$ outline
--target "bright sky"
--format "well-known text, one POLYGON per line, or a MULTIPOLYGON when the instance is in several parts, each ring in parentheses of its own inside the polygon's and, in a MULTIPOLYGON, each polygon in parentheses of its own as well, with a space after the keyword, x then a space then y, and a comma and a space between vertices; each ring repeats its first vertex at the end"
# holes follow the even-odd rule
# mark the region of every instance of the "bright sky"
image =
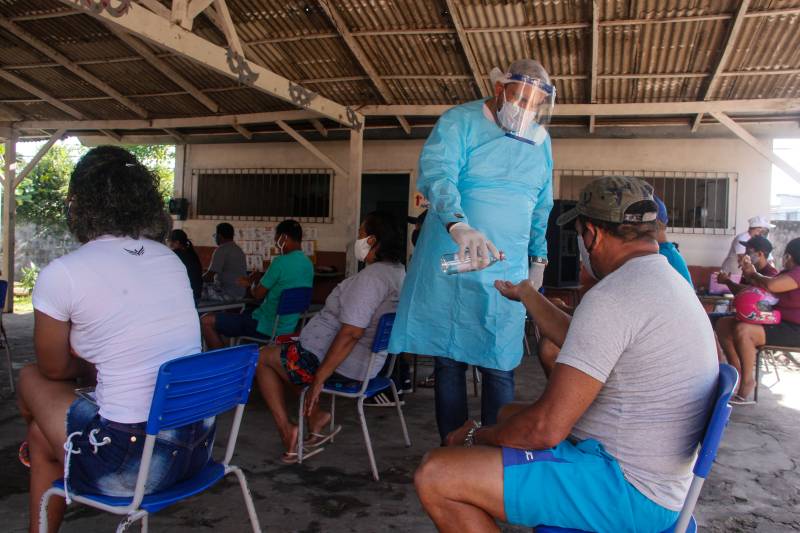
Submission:
MULTIPOLYGON (((17 142, 17 154, 26 160, 30 160, 37 152, 41 146, 45 144, 46 141, 37 141, 33 142, 17 142)), ((77 150, 72 150, 79 148, 81 145, 77 137, 68 137, 59 141, 60 144, 67 147, 72 153, 77 153, 77 150)))
MULTIPOLYGON (((771 201, 771 205, 778 205, 777 194, 787 194, 800 195, 800 183, 791 178, 780 169, 773 165, 772 168, 771 201)), ((800 139, 775 139, 773 145, 773 151, 785 160, 796 169, 800 170, 800 139)))

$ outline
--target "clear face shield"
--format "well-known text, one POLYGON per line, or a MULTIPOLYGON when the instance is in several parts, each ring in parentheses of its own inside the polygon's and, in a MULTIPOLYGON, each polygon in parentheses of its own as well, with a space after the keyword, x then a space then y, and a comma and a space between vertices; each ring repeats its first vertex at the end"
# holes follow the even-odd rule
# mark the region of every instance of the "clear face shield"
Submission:
POLYGON ((522 141, 537 145, 543 144, 547 136, 547 130, 553 111, 556 93, 555 87, 539 79, 519 74, 505 74, 502 78, 497 80, 505 86, 497 103, 497 119, 501 128, 506 131, 508 135, 522 141))

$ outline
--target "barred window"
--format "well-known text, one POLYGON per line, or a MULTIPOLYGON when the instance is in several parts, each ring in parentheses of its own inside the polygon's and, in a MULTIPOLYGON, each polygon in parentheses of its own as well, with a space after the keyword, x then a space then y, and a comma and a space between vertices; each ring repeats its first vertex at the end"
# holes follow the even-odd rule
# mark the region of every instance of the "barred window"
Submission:
POLYGON ((193 174, 196 190, 196 214, 199 219, 226 218, 237 220, 280 220, 291 218, 304 222, 331 223, 333 188, 333 172, 329 169, 194 169, 193 174))
POLYGON ((657 195, 663 200, 667 208, 669 219, 669 231, 679 233, 730 234, 735 233, 730 222, 735 220, 735 215, 730 206, 735 206, 736 183, 738 178, 737 173, 719 172, 643 171, 595 170, 555 170, 554 175, 556 191, 554 197, 567 200, 578 200, 580 192, 591 180, 604 176, 622 175, 638 177, 653 185, 657 195))

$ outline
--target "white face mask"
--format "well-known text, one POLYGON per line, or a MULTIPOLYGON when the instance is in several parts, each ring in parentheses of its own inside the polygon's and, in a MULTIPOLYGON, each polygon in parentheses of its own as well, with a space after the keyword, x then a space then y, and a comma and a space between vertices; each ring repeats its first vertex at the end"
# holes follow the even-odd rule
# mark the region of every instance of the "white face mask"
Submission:
POLYGON ((578 245, 581 261, 586 272, 595 280, 600 280, 592 269, 590 255, 584 243, 582 235, 578 234, 577 239, 578 245))
POLYGON ((356 259, 360 262, 364 262, 372 247, 369 243, 369 237, 366 238, 355 240, 354 247, 354 251, 356 259))
POLYGON ((501 127, 507 131, 514 132, 522 122, 525 110, 514 103, 504 99, 502 106, 497 112, 497 116, 500 123, 501 127))

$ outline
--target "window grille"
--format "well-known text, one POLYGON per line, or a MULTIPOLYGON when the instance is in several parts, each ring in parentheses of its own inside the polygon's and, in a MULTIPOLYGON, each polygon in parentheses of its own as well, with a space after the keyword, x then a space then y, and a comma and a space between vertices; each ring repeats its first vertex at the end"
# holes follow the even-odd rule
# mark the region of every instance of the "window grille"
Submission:
POLYGON ((289 218, 308 223, 328 223, 332 221, 333 173, 330 169, 251 169, 247 168, 229 169, 196 169, 192 171, 196 188, 196 216, 200 219, 264 220, 277 221, 289 218))
POLYGON ((578 200, 580 192, 587 183, 599 177, 618 175, 639 177, 654 186, 657 195, 665 202, 669 218, 669 231, 678 233, 725 234, 735 234, 730 222, 735 220, 735 213, 731 206, 735 206, 736 185, 739 174, 726 172, 641 171, 599 170, 557 170, 554 172, 555 198, 567 200, 578 200))

